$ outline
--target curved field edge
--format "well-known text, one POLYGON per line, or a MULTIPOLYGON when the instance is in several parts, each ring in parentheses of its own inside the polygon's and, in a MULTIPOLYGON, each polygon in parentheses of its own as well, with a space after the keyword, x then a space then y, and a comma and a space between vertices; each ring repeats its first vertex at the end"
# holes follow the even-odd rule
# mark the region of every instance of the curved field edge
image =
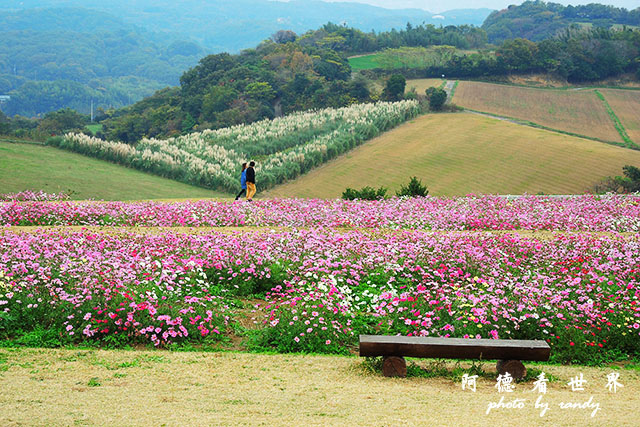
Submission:
POLYGON ((347 187, 356 188, 385 186, 392 194, 408 182, 410 176, 417 176, 428 187, 431 195, 451 196, 471 194, 578 194, 586 192, 605 177, 620 175, 623 166, 627 164, 640 164, 639 152, 553 132, 514 124, 469 113, 433 114, 421 116, 290 182, 267 191, 264 197, 307 197, 338 198, 347 187))
POLYGON ((2 193, 19 192, 27 190, 45 190, 50 193, 59 192, 69 193, 73 199, 129 200, 179 198, 207 198, 220 196, 220 193, 148 174, 112 163, 69 152, 65 150, 35 144, 9 143, 0 142, 0 186, 2 193))

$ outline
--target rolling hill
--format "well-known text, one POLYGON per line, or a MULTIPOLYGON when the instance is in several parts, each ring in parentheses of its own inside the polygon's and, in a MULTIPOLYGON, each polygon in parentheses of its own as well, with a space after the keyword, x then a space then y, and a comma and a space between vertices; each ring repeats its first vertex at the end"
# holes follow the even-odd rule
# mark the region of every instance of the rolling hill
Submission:
POLYGON ((263 197, 309 197, 332 198, 339 197, 346 187, 361 188, 365 186, 385 186, 393 193, 415 175, 430 189, 430 194, 451 196, 479 193, 518 194, 524 193, 569 194, 585 192, 604 177, 620 175, 622 167, 627 164, 640 165, 640 152, 589 140, 519 125, 470 113, 434 114, 422 116, 375 139, 293 181, 265 193, 263 197))
POLYGON ((0 5, 0 9, 27 10, 38 8, 67 7, 82 7, 121 16, 126 22, 156 33, 158 38, 163 35, 176 35, 180 38, 194 40, 212 52, 236 52, 256 45, 277 31, 283 29, 303 33, 329 22, 343 24, 366 31, 385 31, 394 28, 404 28, 409 22, 415 25, 424 23, 444 26, 469 24, 480 26, 492 10, 487 8, 458 10, 439 13, 437 18, 432 12, 421 9, 389 9, 353 2, 330 3, 314 0, 275 1, 263 0, 210 1, 194 0, 173 1, 165 0, 15 0, 4 0, 0 5))
POLYGON ((49 193, 66 192, 71 191, 74 199, 137 200, 144 199, 196 198, 219 197, 218 193, 141 172, 121 166, 51 147, 28 144, 0 142, 0 193, 9 193, 27 190, 42 190, 49 193))
POLYGON ((586 5, 566 6, 555 2, 533 1, 526 1, 519 5, 513 5, 503 10, 495 11, 487 17, 481 28, 486 30, 490 42, 498 42, 512 38, 524 38, 535 41, 553 37, 570 28, 574 31, 590 27, 619 28, 625 26, 640 26, 640 9, 636 1, 634 5, 635 9, 629 10, 609 5, 594 3, 586 5))

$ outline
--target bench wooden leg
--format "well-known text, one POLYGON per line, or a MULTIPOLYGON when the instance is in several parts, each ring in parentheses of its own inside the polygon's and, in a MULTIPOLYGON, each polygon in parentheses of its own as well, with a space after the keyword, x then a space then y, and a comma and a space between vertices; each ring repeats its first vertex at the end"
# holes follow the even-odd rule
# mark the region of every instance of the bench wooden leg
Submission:
POLYGON ((406 363, 404 357, 391 356, 383 356, 383 365, 382 369, 384 377, 406 377, 407 372, 406 363))
POLYGON ((499 374, 503 375, 508 372, 513 378, 518 380, 523 379, 526 375, 526 368, 522 362, 518 360, 498 360, 496 368, 499 374))

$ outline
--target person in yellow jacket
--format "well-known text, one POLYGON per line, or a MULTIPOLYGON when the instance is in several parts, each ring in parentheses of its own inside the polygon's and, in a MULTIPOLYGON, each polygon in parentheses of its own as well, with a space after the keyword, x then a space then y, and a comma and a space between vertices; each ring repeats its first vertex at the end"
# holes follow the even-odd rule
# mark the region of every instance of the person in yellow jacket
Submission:
POLYGON ((256 191, 255 169, 254 170, 255 162, 251 161, 248 168, 246 170, 246 183, 247 187, 246 194, 246 200, 251 201, 257 190, 256 191))

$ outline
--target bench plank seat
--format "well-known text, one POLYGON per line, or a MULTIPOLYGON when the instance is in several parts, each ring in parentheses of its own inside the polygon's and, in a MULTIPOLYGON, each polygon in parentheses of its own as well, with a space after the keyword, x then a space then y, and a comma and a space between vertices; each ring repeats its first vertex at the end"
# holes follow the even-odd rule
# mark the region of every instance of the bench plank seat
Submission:
POLYGON ((477 359, 489 360, 493 359, 508 360, 518 360, 547 361, 550 356, 550 347, 545 341, 535 340, 505 340, 483 339, 444 338, 428 337, 390 336, 366 335, 360 335, 360 356, 372 357, 379 356, 386 356, 430 358, 477 359))

